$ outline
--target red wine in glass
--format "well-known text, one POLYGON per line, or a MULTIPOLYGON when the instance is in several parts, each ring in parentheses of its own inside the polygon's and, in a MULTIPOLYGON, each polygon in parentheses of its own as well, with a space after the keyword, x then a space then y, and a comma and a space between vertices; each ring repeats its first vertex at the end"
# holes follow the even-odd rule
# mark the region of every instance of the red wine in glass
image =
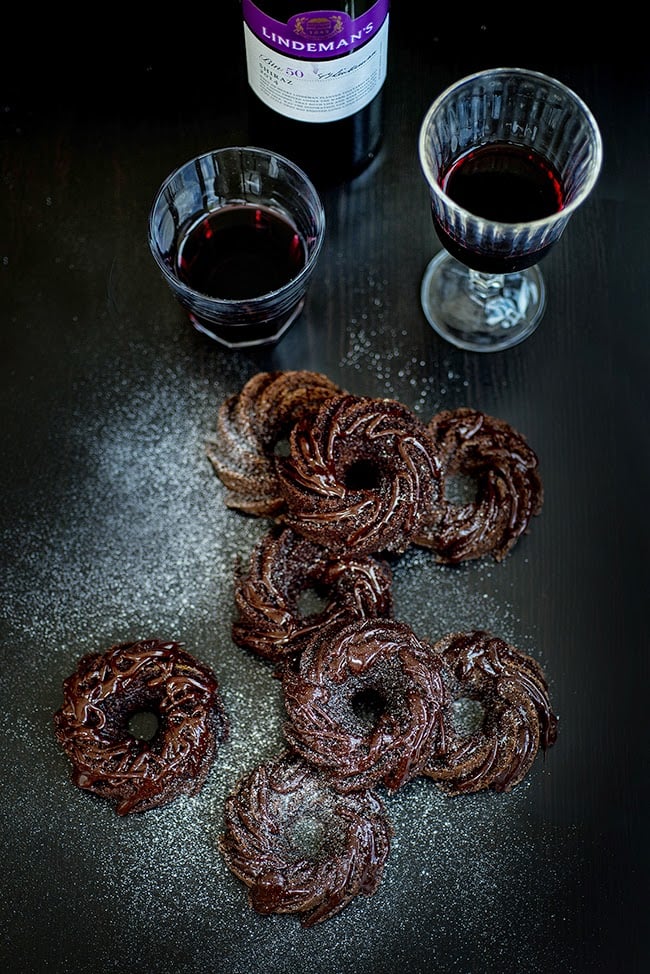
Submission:
MULTIPOLYGON (((458 157, 439 176, 440 185, 449 198, 464 209, 487 221, 515 224, 526 223, 545 218, 563 209, 565 193, 561 178, 549 161, 533 149, 505 142, 495 142, 472 148, 458 157)), ((454 257, 470 268, 484 273, 503 274, 516 272, 537 263, 546 255, 551 245, 529 252, 521 253, 500 251, 494 238, 485 237, 479 250, 456 238, 433 210, 434 227, 445 249, 454 257)))
POLYGON ((301 314, 325 236, 325 215, 322 202, 312 182, 292 161, 272 151, 247 145, 218 148, 189 160, 163 180, 149 213, 148 238, 152 256, 174 296, 196 330, 227 348, 240 348, 276 344, 301 314))
POLYGON ((215 298, 229 300, 244 300, 270 293, 283 287, 297 276, 306 263, 305 245, 294 225, 280 214, 266 207, 241 204, 233 204, 214 211, 193 227, 179 243, 176 259, 178 275, 183 282, 197 292, 215 298))
POLYGON ((563 83, 543 73, 519 68, 493 68, 466 76, 453 83, 433 100, 421 124, 418 145, 419 157, 430 195, 434 226, 443 247, 427 264, 420 288, 421 305, 428 322, 441 337, 468 351, 493 352, 513 347, 533 333, 545 310, 545 282, 537 266, 560 238, 571 217, 593 189, 602 163, 602 142, 595 118, 582 100, 563 83))

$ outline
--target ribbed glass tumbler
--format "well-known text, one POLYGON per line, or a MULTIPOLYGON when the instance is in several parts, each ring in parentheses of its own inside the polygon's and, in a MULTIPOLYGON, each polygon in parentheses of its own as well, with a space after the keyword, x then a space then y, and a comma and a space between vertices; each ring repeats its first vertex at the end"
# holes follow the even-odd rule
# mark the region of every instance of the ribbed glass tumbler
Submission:
POLYGON ((321 199, 305 173, 290 160, 267 149, 246 146, 218 148, 188 161, 166 178, 156 194, 149 216, 149 245, 162 276, 197 330, 231 349, 276 343, 300 315, 324 240, 325 217, 321 199))

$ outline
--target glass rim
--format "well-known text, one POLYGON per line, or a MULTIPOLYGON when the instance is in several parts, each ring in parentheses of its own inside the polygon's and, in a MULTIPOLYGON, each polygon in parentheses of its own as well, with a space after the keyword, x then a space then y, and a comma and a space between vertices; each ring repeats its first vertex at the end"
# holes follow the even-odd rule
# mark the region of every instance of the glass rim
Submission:
MULTIPOLYGON (((312 273, 318 256, 323 246, 326 228, 326 218, 322 200, 314 184, 306 173, 291 159, 273 150, 254 145, 230 145, 212 149, 186 160, 167 175, 156 192, 149 211, 148 224, 148 240, 151 253, 162 274, 177 292, 193 302, 206 301, 216 307, 232 306, 242 308, 271 299, 284 292, 290 291, 299 286, 303 279, 312 273), (228 154, 238 155, 246 152, 269 159, 274 158, 291 170, 303 182, 305 189, 312 195, 317 213, 317 232, 313 249, 305 254, 305 263, 298 273, 281 287, 245 298, 218 298, 191 287, 169 269, 168 265, 162 258, 155 240, 154 217, 165 192, 173 181, 187 168, 195 166, 205 159, 228 154)), ((206 215, 216 211, 222 207, 216 207, 212 210, 204 210, 206 215)), ((255 205, 246 200, 240 199, 244 205, 255 205)), ((288 214, 293 222, 293 216, 288 214)))
POLYGON ((568 217, 582 204, 592 191, 598 179, 602 167, 603 153, 603 142, 599 126, 591 110, 582 98, 565 83, 550 75, 530 69, 514 67, 496 67, 481 70, 462 77, 444 89, 429 106, 421 124, 418 139, 418 155, 421 167, 431 193, 443 200, 448 209, 476 220, 483 220, 491 225, 509 228, 520 226, 533 227, 551 226, 560 219, 568 217), (490 220, 468 210, 453 200, 432 176, 426 161, 427 133, 432 117, 446 98, 457 89, 491 75, 517 75, 544 82, 567 95, 573 100, 584 116, 592 132, 594 147, 594 156, 590 171, 584 183, 574 198, 560 210, 546 217, 522 222, 513 222, 490 220))

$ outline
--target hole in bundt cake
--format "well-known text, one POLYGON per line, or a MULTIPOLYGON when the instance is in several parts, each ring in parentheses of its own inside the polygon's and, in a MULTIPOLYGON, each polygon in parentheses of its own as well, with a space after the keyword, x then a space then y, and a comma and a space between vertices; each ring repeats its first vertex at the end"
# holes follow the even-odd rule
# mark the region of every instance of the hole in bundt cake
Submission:
POLYGON ((155 737, 159 727, 160 722, 157 714, 152 711, 146 710, 139 710, 132 714, 127 723, 127 727, 128 731, 135 739, 143 741, 150 741, 155 737))
POLYGON ((379 487, 381 480, 380 472, 377 466, 370 461, 361 459, 354 462, 346 469, 344 481, 346 489, 351 490, 375 490, 379 487))
POLYGON ((303 618, 307 618, 324 612, 328 605, 330 600, 325 592, 314 587, 308 587, 301 591, 297 599, 296 610, 298 615, 303 618))
POLYGON ((285 457, 290 455, 290 445, 288 436, 282 434, 273 445, 272 451, 276 456, 285 457))
POLYGON ((477 493, 478 487, 476 479, 468 474, 457 472, 447 476, 445 483, 445 497, 451 504, 462 506, 474 503, 477 498, 477 493))
POLYGON ((452 717, 454 729, 459 736, 469 736, 480 731, 484 720, 485 712, 481 703, 477 700, 466 697, 462 697, 455 700, 452 705, 452 717))
POLYGON ((354 694, 351 700, 352 711, 365 727, 371 728, 375 726, 385 711, 386 709, 386 700, 384 696, 373 688, 369 687, 360 690, 354 694))
POLYGON ((332 821, 326 821, 315 813, 299 815, 290 825, 287 832, 288 846, 297 860, 304 859, 315 861, 336 843, 335 832, 332 821))

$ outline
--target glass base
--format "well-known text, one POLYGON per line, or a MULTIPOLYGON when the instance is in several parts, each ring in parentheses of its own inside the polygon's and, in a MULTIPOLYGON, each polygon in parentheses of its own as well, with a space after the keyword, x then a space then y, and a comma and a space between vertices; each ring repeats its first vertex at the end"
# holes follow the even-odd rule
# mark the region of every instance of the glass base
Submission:
POLYGON ((471 271, 443 250, 427 266, 421 285, 421 304, 426 317, 433 329, 444 339, 462 349, 480 352, 492 352, 509 348, 521 342, 534 332, 545 311, 545 286, 539 270, 534 266, 520 272, 503 275, 489 275, 471 271))
POLYGON ((230 325, 226 324, 220 325, 215 323, 203 321, 192 312, 188 311, 189 319, 196 330, 218 343, 230 349, 249 348, 276 344, 284 335, 300 315, 305 304, 304 297, 285 320, 265 322, 248 325, 236 324, 230 325))

